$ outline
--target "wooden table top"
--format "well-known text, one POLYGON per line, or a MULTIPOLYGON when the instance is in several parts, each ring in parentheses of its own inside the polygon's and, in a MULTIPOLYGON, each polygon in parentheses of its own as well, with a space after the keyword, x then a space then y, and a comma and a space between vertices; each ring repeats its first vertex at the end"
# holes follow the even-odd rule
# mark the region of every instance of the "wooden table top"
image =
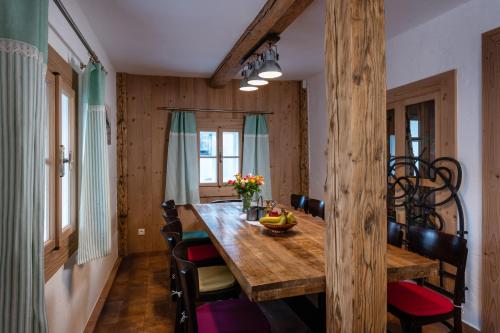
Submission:
MULTIPOLYGON (((193 209, 208 233, 212 241, 250 300, 255 302, 308 294, 324 292, 325 288, 324 249, 325 223, 322 219, 316 218, 299 211, 293 211, 299 224, 285 234, 275 234, 259 225, 249 223, 242 218, 241 203, 219 203, 217 204, 194 204, 193 209)), ((403 249, 388 245, 387 257, 388 281, 395 281, 413 278, 425 277, 437 274, 439 263, 403 249)))

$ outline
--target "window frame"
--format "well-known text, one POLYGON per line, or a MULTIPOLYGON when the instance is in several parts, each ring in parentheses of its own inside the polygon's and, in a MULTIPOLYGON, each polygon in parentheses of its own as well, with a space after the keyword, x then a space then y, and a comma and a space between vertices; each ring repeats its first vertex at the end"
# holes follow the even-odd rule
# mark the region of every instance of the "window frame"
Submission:
POLYGON ((225 182, 223 180, 223 164, 224 158, 239 158, 238 170, 241 174, 242 166, 242 153, 243 139, 242 135, 243 131, 242 129, 235 126, 221 126, 217 127, 202 127, 198 128, 197 132, 198 138, 198 157, 199 165, 201 160, 200 151, 200 132, 216 132, 217 140, 217 153, 215 158, 217 162, 217 182, 213 183, 199 183, 200 187, 218 187, 218 188, 230 186, 225 182), (237 132, 239 136, 238 156, 224 156, 223 149, 223 132, 237 132))
POLYGON ((49 149, 49 159, 45 164, 50 166, 50 192, 51 197, 49 203, 49 239, 44 242, 44 274, 46 282, 61 268, 78 249, 78 223, 77 219, 78 199, 78 115, 78 75, 66 61, 49 45, 48 51, 47 86, 48 123, 49 149), (61 96, 63 92, 70 99, 69 103, 72 127, 71 139, 72 153, 72 161, 71 185, 72 196, 71 207, 71 224, 63 229, 60 217, 60 184, 61 180, 58 174, 59 156, 59 136, 61 96))
MULTIPOLYGON (((56 248, 56 238, 57 234, 56 230, 56 210, 55 206, 56 200, 53 199, 56 197, 56 174, 55 151, 51 148, 55 146, 55 129, 56 125, 55 123, 56 101, 56 75, 48 70, 46 75, 47 93, 47 105, 48 109, 47 111, 48 115, 47 120, 48 141, 46 143, 48 146, 48 158, 45 159, 45 167, 49 169, 49 197, 44 200, 49 200, 48 225, 49 228, 48 233, 48 239, 44 241, 44 254, 46 255, 56 248)), ((44 220, 47 213, 48 212, 44 212, 44 220)))

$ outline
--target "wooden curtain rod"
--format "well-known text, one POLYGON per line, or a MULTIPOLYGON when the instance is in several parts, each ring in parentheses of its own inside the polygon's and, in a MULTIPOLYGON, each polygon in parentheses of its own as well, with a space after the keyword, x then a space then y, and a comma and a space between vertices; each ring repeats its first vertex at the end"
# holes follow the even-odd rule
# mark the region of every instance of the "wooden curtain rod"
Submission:
POLYGON ((185 112, 209 112, 230 113, 235 113, 256 114, 270 114, 270 115, 274 114, 274 112, 262 111, 250 111, 240 110, 218 109, 210 109, 190 108, 186 108, 164 107, 158 107, 158 110, 170 111, 185 112))

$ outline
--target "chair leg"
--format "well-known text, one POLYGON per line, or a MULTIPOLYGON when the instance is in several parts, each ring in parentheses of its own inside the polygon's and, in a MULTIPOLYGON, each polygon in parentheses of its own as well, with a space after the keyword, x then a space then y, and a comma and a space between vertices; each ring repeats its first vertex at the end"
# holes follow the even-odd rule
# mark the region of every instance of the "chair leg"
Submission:
POLYGON ((185 330, 185 325, 182 321, 182 313, 184 308, 183 306, 183 302, 182 298, 179 297, 176 302, 176 307, 175 326, 175 333, 183 333, 185 330))
POLYGON ((174 261, 173 257, 171 257, 170 264, 170 269, 169 274, 170 282, 169 287, 170 285, 170 291, 172 292, 171 296, 171 300, 174 302, 177 301, 177 295, 174 293, 173 292, 178 290, 178 289, 174 268, 174 261))
POLYGON ((402 331, 405 333, 422 333, 422 327, 410 321, 402 319, 400 319, 400 323, 402 328, 402 331))
POLYGON ((454 315, 453 319, 454 323, 454 330, 453 328, 454 333, 462 333, 462 326, 461 313, 461 309, 456 309, 454 315))
POLYGON ((400 318, 400 322, 402 330, 405 333, 412 333, 411 330, 411 322, 401 319, 400 318))

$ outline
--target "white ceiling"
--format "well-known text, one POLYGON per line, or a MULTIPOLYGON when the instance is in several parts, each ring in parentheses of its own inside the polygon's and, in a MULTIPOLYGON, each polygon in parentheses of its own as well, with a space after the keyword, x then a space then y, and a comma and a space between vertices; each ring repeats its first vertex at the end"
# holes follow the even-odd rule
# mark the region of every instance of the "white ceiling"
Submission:
MULTIPOLYGON (((82 9, 100 40, 117 71, 139 74, 209 77, 267 0, 141 0, 76 0, 82 9)), ((282 35, 278 47, 280 55, 280 63, 285 74, 282 79, 303 79, 322 70, 323 60, 324 0, 315 0, 306 10, 282 35)), ((390 38, 440 15, 470 0, 386 0, 386 37, 390 38)))

